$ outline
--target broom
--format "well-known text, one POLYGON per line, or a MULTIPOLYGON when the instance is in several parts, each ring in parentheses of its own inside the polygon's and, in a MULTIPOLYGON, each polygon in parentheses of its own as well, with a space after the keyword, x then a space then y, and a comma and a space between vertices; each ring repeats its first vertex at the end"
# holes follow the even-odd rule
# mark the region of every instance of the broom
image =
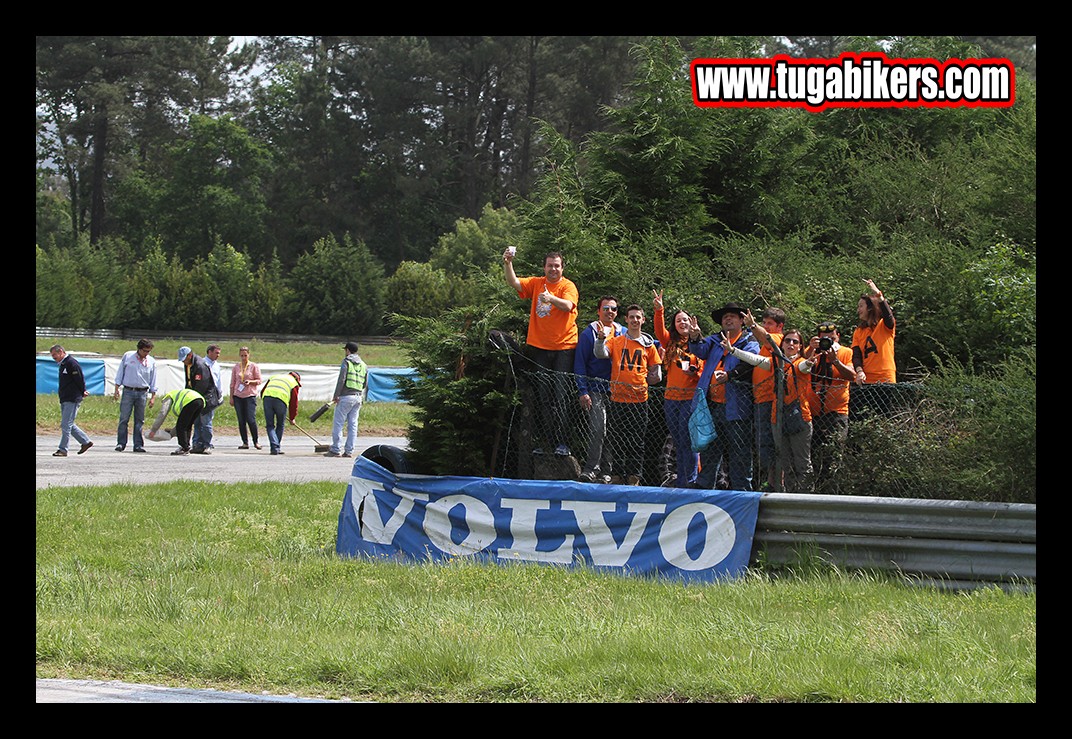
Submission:
POLYGON ((330 449, 330 445, 320 444, 318 440, 295 423, 291 422, 291 424, 310 439, 316 443, 314 450, 317 453, 322 453, 326 452, 330 449))

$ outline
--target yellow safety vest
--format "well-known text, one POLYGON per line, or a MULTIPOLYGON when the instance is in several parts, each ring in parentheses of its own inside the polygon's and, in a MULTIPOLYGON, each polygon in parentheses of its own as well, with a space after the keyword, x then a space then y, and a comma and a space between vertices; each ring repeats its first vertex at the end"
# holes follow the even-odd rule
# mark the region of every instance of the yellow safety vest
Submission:
POLYGON ((276 398, 289 405, 291 394, 294 388, 298 386, 298 381, 290 373, 272 376, 266 384, 262 396, 276 398))
POLYGON ((199 393, 191 389, 180 389, 168 393, 164 396, 172 399, 171 410, 177 417, 180 413, 184 406, 193 401, 200 400, 204 401, 204 397, 199 393))

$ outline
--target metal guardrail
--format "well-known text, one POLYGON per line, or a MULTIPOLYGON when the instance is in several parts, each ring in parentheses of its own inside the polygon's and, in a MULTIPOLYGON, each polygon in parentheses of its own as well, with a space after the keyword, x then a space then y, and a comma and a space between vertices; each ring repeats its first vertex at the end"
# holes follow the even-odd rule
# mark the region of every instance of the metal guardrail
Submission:
POLYGON ((891 571, 904 574, 913 580, 947 589, 970 589, 995 584, 1005 589, 1024 590, 1034 587, 1036 578, 1036 505, 1026 504, 791 494, 766 494, 761 498, 753 549, 752 561, 780 565, 801 565, 812 557, 841 568, 891 571))
POLYGON ((388 345, 405 341, 404 339, 388 336, 332 336, 293 334, 234 332, 209 332, 129 329, 114 330, 106 329, 83 329, 36 327, 37 337, 65 337, 88 338, 136 341, 144 337, 149 337, 155 340, 180 338, 186 340, 202 342, 218 341, 223 342, 234 342, 253 339, 270 342, 306 342, 332 344, 342 344, 351 340, 355 341, 360 345, 388 345))

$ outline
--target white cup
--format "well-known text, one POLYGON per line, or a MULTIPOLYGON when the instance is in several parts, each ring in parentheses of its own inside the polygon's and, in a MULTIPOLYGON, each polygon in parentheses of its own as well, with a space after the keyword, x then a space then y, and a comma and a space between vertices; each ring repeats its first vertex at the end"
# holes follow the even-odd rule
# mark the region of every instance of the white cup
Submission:
POLYGON ((517 247, 515 246, 508 246, 506 251, 511 257, 516 255, 517 247))

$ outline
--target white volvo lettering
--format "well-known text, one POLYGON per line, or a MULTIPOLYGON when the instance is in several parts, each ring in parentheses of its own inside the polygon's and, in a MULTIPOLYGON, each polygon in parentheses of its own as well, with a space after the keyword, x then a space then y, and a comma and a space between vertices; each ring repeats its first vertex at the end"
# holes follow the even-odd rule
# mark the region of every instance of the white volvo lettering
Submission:
POLYGON ((580 530, 584 535, 589 549, 593 564, 601 566, 625 566, 648 524, 652 514, 663 513, 666 505, 650 503, 628 503, 627 511, 634 514, 621 545, 617 544, 610 528, 607 524, 604 513, 615 511, 615 502, 585 501, 562 501, 562 509, 573 511, 580 530))
POLYGON ((681 506, 669 513, 664 520, 659 533, 659 542, 663 555, 667 562, 683 570, 696 571, 714 567, 730 553, 736 537, 736 530, 732 519, 728 513, 718 506, 705 503, 689 503, 681 506), (688 529, 697 513, 703 515, 706 527, 705 537, 702 550, 695 559, 686 549, 688 529))
POLYGON ((391 515, 386 524, 382 519, 375 493, 386 493, 382 487, 375 487, 367 480, 354 477, 351 481, 351 497, 360 529, 360 535, 364 540, 378 544, 391 545, 395 535, 412 509, 416 500, 427 501, 428 496, 395 489, 395 494, 401 496, 401 501, 397 507, 392 510, 391 515))
POLYGON ((493 514, 487 504, 478 499, 467 495, 457 494, 443 497, 425 507, 424 530, 432 544, 445 553, 458 556, 473 556, 489 546, 497 539, 493 514), (457 505, 463 506, 465 523, 468 529, 466 537, 460 543, 455 543, 451 537, 453 526, 447 514, 457 505))
MULTIPOLYGON (((574 535, 568 533, 559 547, 551 551, 537 551, 538 536, 535 529, 537 511, 551 508, 548 500, 526 499, 514 499, 502 498, 500 507, 513 511, 510 521, 510 530, 513 541, 513 547, 501 549, 498 554, 500 559, 513 559, 568 564, 572 562, 574 535)), ((567 509, 566 501, 562 503, 563 509, 567 509)))

